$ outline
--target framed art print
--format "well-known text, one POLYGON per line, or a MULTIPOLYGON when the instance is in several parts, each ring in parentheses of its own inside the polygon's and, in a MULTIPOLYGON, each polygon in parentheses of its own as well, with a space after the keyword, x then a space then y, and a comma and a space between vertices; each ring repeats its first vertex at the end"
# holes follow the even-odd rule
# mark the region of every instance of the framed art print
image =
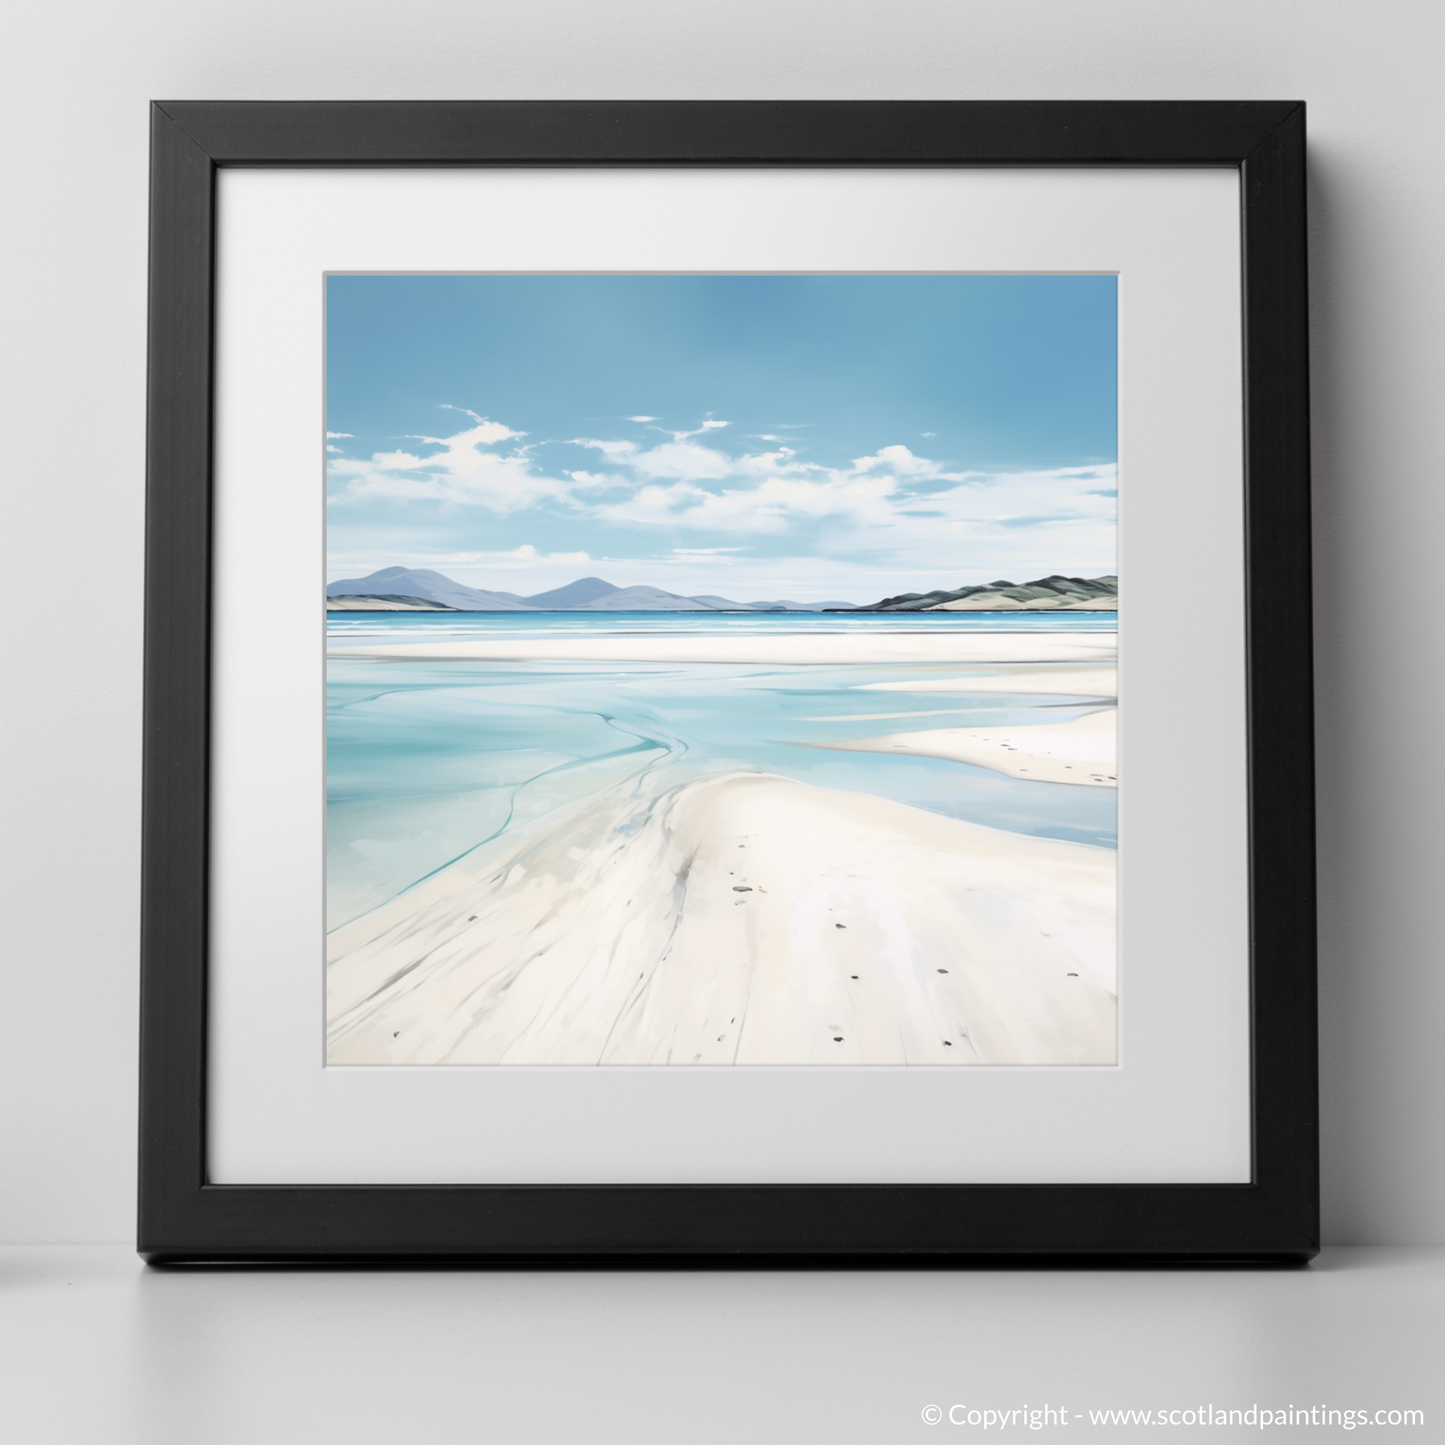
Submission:
POLYGON ((329 1066, 1105 1066, 1117 1064, 1115 807, 1117 279, 1110 275, 650 274, 332 275, 327 277, 327 1049, 329 1066), (998 450, 992 472, 928 455, 965 448, 998 450), (423 390, 485 401, 494 416, 422 397, 423 390), (638 584, 576 574, 600 566, 638 584))
POLYGON ((154 107, 141 1250, 149 1259, 999 1257, 1306 1259, 1316 1251, 1303 107, 1295 103, 182 103, 154 107))

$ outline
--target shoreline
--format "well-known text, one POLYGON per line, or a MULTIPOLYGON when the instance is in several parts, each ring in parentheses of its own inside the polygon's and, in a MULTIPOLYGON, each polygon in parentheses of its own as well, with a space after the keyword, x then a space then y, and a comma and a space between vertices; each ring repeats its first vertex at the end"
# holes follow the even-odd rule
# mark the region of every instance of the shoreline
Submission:
POLYGON ((1008 615, 1023 613, 1042 615, 1061 612, 1084 611, 1117 615, 1117 608, 1078 604, 1052 607, 998 606, 975 608, 940 606, 907 613, 871 608, 754 608, 746 607, 672 610, 663 608, 627 610, 623 609, 581 608, 546 609, 524 607, 484 609, 458 608, 443 604, 428 607, 381 604, 375 607, 332 607, 329 599, 325 608, 326 612, 424 611, 466 616, 565 616, 588 615, 639 616, 673 615, 682 616, 715 615, 738 616, 843 616, 856 615, 913 616, 945 611, 966 611, 975 615, 993 613, 1008 615))
POLYGON ((866 683, 859 685, 859 690, 926 693, 951 692, 1033 694, 1115 699, 1118 692, 1117 669, 1088 665, 1077 666, 1067 670, 1045 664, 1024 663, 1010 671, 954 677, 866 683))
POLYGON ((926 631, 867 634, 856 632, 807 632, 728 636, 661 633, 569 637, 455 639, 443 641, 328 646, 327 656, 339 660, 513 661, 552 660, 640 662, 701 662, 817 665, 934 663, 966 665, 1041 664, 1092 664, 1096 670, 1113 666, 1117 650, 1115 632, 932 632, 926 631))
POLYGON ((1066 724, 1025 725, 977 729, 935 728, 834 742, 802 744, 809 747, 830 750, 933 757, 985 768, 1022 780, 1084 786, 1117 787, 1117 708, 1109 708, 1089 713, 1066 724))

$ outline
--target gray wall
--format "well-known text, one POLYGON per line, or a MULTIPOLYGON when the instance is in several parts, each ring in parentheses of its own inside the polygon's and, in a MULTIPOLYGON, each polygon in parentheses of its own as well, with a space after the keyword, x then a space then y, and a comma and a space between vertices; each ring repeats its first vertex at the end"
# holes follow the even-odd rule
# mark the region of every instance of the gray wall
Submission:
POLYGON ((1444 518, 1445 202, 1438 148, 1445 121, 1445 9, 1426 0, 888 0, 630 0, 345 0, 129 0, 15 0, 1 39, 5 217, 0 375, 3 524, 9 603, 3 633, 3 997, 0 1001, 0 1241, 126 1241, 133 1228, 147 100, 173 98, 925 98, 1305 98, 1311 106, 1322 855, 1326 1232, 1332 1242, 1445 1243, 1441 1132, 1445 976, 1439 947, 1441 631, 1433 590, 1444 518))

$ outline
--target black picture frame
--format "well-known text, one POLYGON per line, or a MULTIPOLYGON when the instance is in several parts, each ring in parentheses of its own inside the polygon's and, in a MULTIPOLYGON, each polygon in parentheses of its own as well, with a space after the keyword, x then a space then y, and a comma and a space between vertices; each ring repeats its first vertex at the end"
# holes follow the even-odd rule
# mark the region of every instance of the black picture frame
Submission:
POLYGON ((140 1132, 139 1251, 149 1262, 425 1259, 520 1261, 959 1261, 1004 1258, 1284 1263, 1306 1261, 1318 1251, 1316 1024, 1304 106, 1301 102, 188 102, 157 102, 152 109, 140 1132), (206 1178, 206 1122, 211 498, 216 171, 224 166, 836 166, 1233 167, 1242 186, 1251 1013, 1253 1169, 1250 1183, 1162 1185, 215 1185, 206 1178))

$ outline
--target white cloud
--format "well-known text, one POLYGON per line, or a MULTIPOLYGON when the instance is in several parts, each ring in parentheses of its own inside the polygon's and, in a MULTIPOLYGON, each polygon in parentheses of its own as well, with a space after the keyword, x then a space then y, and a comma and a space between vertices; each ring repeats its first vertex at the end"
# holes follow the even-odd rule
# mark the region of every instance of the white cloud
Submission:
POLYGON ((946 471, 940 463, 914 455, 907 446, 899 444, 882 447, 874 456, 855 459, 854 468, 860 471, 872 471, 885 467, 897 476, 919 479, 946 479, 958 481, 970 480, 980 474, 963 472, 957 473, 946 471))
POLYGON ((477 425, 447 437, 418 436, 410 438, 441 449, 428 455, 399 451, 374 453, 369 459, 338 458, 329 464, 330 475, 347 483, 329 499, 334 506, 386 499, 396 502, 426 501, 465 506, 481 505, 503 514, 524 508, 546 499, 567 501, 570 483, 535 472, 533 461, 523 448, 504 455, 485 448, 526 434, 460 408, 447 407, 470 416, 477 425))
MULTIPOLYGON (((432 568, 458 580, 485 588, 487 576, 497 571, 528 572, 542 571, 550 575, 553 569, 563 568, 565 582, 576 576, 567 569, 593 564, 594 558, 586 551, 545 552, 531 543, 507 551, 462 551, 409 553, 404 565, 432 568)), ((331 562, 333 572, 336 564, 334 557, 331 562)))
MULTIPOLYGON (((818 556, 819 570, 789 562, 785 570, 794 577, 853 574, 853 592, 875 578, 880 592, 960 585, 1007 576, 1021 581, 1060 570, 1094 576, 1115 567, 1114 499, 1108 492, 1116 471, 1112 465, 1004 473, 954 472, 901 446, 891 446, 840 469, 800 461, 788 450, 737 459, 731 485, 709 487, 683 478, 667 484, 647 482, 624 499, 593 501, 587 513, 604 523, 695 531, 720 537, 729 533, 780 539, 823 522, 828 528, 827 556, 818 556)), ((703 546, 671 549, 674 562, 724 568, 730 576, 742 564, 747 575, 760 580, 775 564, 752 548, 703 546)))
POLYGON ((722 452, 683 440, 663 444, 639 453, 627 460, 639 475, 650 478, 688 480, 720 480, 734 473, 738 466, 733 458, 722 452))
POLYGON ((407 438, 452 448, 473 447, 477 445, 491 445, 504 440, 523 437, 527 433, 510 429, 501 423, 478 417, 475 427, 450 437, 440 438, 423 435, 414 435, 407 438))
POLYGON ((478 425, 478 429, 487 429, 490 434, 488 440, 500 440, 515 436, 522 436, 526 433, 513 431, 499 423, 492 422, 467 408, 454 406, 443 402, 438 409, 450 410, 469 417, 478 425))
POLYGON ((658 417, 652 416, 638 415, 624 418, 626 420, 636 423, 649 423, 657 421, 658 417))
POLYGON ((467 560, 473 565, 482 560, 486 565, 511 569, 529 568, 537 565, 584 564, 592 560, 587 551, 547 553, 542 552, 532 544, 524 544, 506 553, 474 554, 467 560))
POLYGON ((575 443, 601 452, 606 462, 629 468, 638 476, 645 478, 668 478, 682 480, 722 479, 732 474, 737 468, 737 462, 726 454, 685 440, 672 442, 645 449, 632 441, 577 438, 575 443))
MULTIPOLYGON (((959 469, 895 441, 835 466, 812 460, 802 449, 762 436, 737 439, 736 455, 708 442, 728 424, 709 417, 691 432, 660 431, 656 446, 628 439, 574 438, 595 455, 594 469, 547 474, 530 446, 515 445, 526 433, 460 408, 472 424, 448 437, 416 438, 418 447, 373 453, 369 458, 329 457, 335 505, 373 506, 377 525, 396 534, 396 511, 411 502, 484 509, 500 516, 548 510, 596 526, 599 549, 637 554, 639 532, 659 537, 659 555, 677 565, 766 571, 766 552, 819 549, 819 561, 877 579, 882 591, 952 585, 1014 575, 1032 577, 1059 570, 1095 573, 1113 568, 1116 468, 1104 465, 989 473, 959 469), (766 545, 725 544, 726 537, 768 538, 766 545), (680 532, 694 534, 697 547, 672 547, 680 532)), ((615 566, 582 553, 545 553, 532 543, 504 551, 469 553, 449 565, 466 569, 523 569, 558 577, 577 564, 615 566)), ((438 519, 425 551, 458 534, 458 522, 438 519)), ((411 525, 419 526, 436 511, 419 511, 411 525)), ((790 576, 818 575, 798 565, 790 576)), ((545 521, 534 536, 549 536, 545 521)))
POLYGON ((340 439, 353 437, 353 434, 327 431, 325 436, 329 439, 340 439))
POLYGON ((776 533, 786 531, 791 520, 845 517, 859 525, 885 524, 891 516, 886 500, 897 485, 891 477, 858 477, 846 475, 819 480, 771 475, 755 487, 711 492, 690 481, 675 481, 671 486, 645 485, 626 501, 593 506, 593 514, 612 523, 661 524, 699 529, 776 533))
POLYGON ((697 429, 670 432, 675 442, 682 442, 691 437, 701 435, 709 431, 725 428, 732 423, 726 421, 713 419, 709 413, 697 429))
POLYGON ((593 473, 583 470, 576 470, 566 473, 567 477, 574 483, 576 490, 612 490, 625 489, 631 485, 626 479, 614 474, 593 473))
MULTIPOLYGON (((965 484, 978 474, 950 472, 940 463, 916 455, 903 445, 884 446, 874 455, 856 458, 849 467, 835 468, 800 459, 795 449, 785 446, 735 457, 687 439, 645 449, 633 443, 584 439, 581 444, 596 448, 616 470, 610 476, 614 490, 632 482, 632 495, 590 504, 591 514, 609 522, 777 532, 786 530, 792 520, 835 518, 863 527, 888 525, 895 517, 894 495, 911 483, 949 481, 965 484), (707 482, 734 483, 716 490, 699 484, 707 482)), ((597 491, 609 484, 607 475, 572 473, 575 482, 597 491)))
POLYGON ((959 581, 989 580, 1017 572, 1033 577, 1061 569, 1108 570, 1114 565, 1115 499, 1101 483, 1113 482, 1116 469, 1112 465, 976 475, 968 484, 901 496, 893 524, 877 533, 879 545, 897 560, 913 558, 921 566, 951 552, 967 568, 991 571, 989 577, 965 575, 959 581))
POLYGON ((586 438, 573 438, 572 444, 594 449, 601 451, 608 461, 624 462, 640 450, 639 443, 627 440, 606 440, 586 438))

